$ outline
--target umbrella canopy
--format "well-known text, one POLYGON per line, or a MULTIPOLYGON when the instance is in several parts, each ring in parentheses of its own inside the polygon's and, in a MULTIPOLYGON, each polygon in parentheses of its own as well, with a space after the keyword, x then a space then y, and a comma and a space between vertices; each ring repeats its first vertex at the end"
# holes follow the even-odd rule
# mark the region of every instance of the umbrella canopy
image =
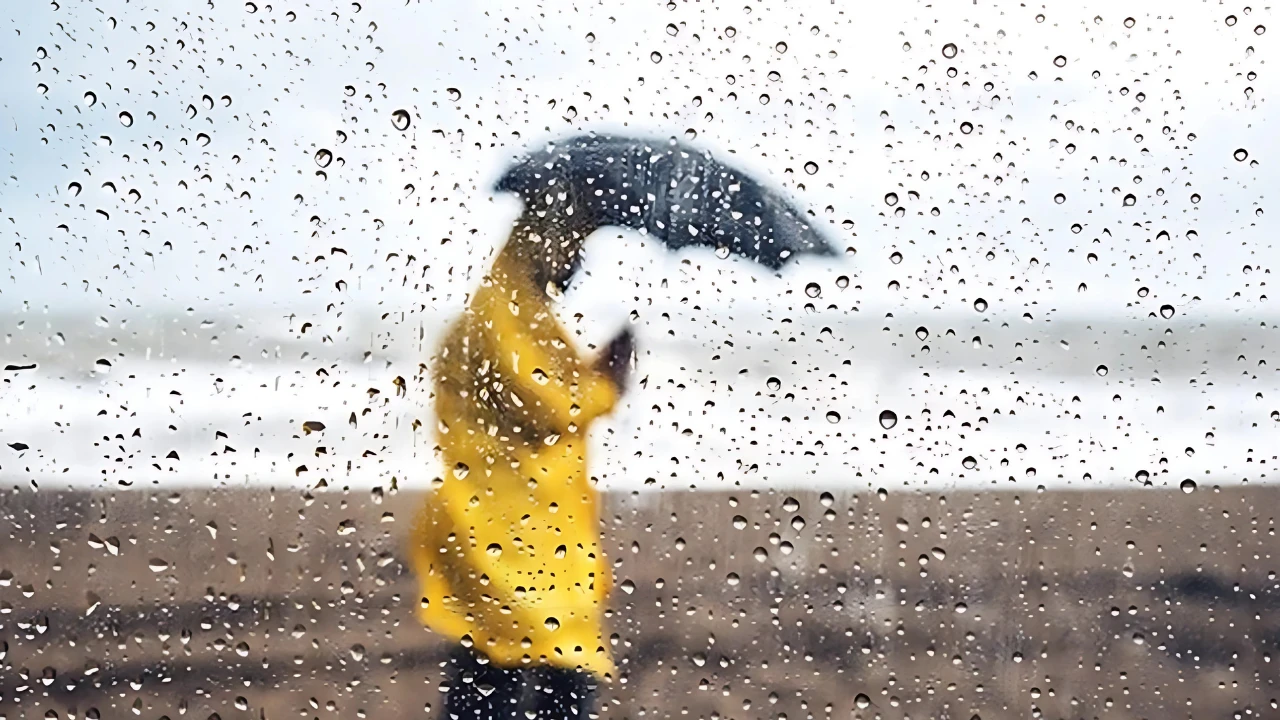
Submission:
POLYGON ((526 215, 536 214, 536 224, 558 223, 584 234, 608 225, 635 229, 657 238, 672 250, 690 246, 706 246, 733 253, 776 270, 789 260, 801 254, 834 255, 833 248, 806 216, 781 195, 740 171, 720 163, 708 153, 671 140, 659 143, 637 138, 608 135, 570 137, 519 159, 497 182, 497 190, 518 193, 525 203, 526 215))

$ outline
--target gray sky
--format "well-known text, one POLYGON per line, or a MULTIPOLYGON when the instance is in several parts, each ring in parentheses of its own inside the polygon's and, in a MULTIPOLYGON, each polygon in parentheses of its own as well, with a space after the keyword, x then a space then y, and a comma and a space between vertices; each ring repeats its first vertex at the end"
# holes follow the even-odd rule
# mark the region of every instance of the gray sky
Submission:
MULTIPOLYGON (((111 332, 173 317, 196 338, 216 333, 227 357, 253 358, 280 337, 375 353, 379 363, 334 372, 372 382, 409 366, 459 308, 519 205, 488 190, 503 165, 529 144, 592 129, 684 138, 778 185, 825 222, 837 246, 857 249, 834 262, 797 264, 778 278, 707 252, 669 255, 616 231, 593 239, 587 270, 563 311, 586 343, 602 339, 633 314, 648 348, 676 338, 703 350, 691 356, 644 358, 653 381, 633 402, 605 456, 611 467, 640 452, 654 476, 671 469, 647 444, 661 436, 675 454, 787 465, 744 437, 811 433, 835 459, 778 472, 796 477, 862 471, 908 477, 936 463, 953 482, 975 441, 959 428, 923 462, 920 442, 894 441, 887 465, 867 441, 881 407, 940 408, 959 388, 1003 383, 1014 400, 1028 383, 1063 407, 1084 393, 1086 429, 1046 414, 994 427, 979 444, 993 459, 1022 442, 1041 454, 1040 469, 1064 462, 1052 447, 1104 438, 1124 462, 1094 456, 1063 476, 1126 474, 1238 424, 1223 458, 1201 450, 1194 461, 1219 474, 1255 446, 1252 423, 1275 404, 1223 367, 1216 387, 1251 410, 1227 423, 1204 419, 1185 380, 1123 389, 1136 409, 1117 425, 1113 385, 1049 388, 1034 368, 1012 366, 1020 342, 1060 342, 1051 323, 1069 317, 1150 326, 1168 304, 1184 323, 1242 319, 1275 325, 1265 283, 1276 252, 1265 191, 1276 186, 1266 106, 1277 81, 1266 68, 1274 38, 1269 11, 1195 2, 1015 4, 643 3, 443 3, 302 5, 217 1, 203 7, 120 1, 22 5, 4 21, 0 78, 0 234, 8 272, 0 277, 0 320, 7 335, 58 332, 47 317, 102 317, 111 332), (810 379, 795 399, 815 423, 802 432, 776 419, 697 441, 663 418, 642 443, 634 436, 655 421, 644 408, 679 394, 656 379, 692 387, 681 407, 700 408, 737 375, 710 360, 731 342, 765 348, 774 329, 785 336, 812 301, 815 327, 892 313, 880 335, 853 338, 838 352, 811 335, 781 345, 775 363, 804 382, 797 357, 838 369, 852 351, 860 371, 845 379, 810 379), (877 347, 910 337, 920 324, 956 329, 958 343, 983 334, 994 360, 975 358, 967 378, 879 364, 877 347), (381 328, 354 337, 353 316, 394 312, 381 328), (1190 415, 1173 420, 1163 393, 1174 393, 1190 415), (391 126, 397 108, 413 116, 407 133, 391 126), (982 328, 1030 322, 1014 336, 982 328), (1137 411, 1142 441, 1124 440, 1137 411), (839 405, 842 420, 829 428, 827 407, 839 405), (812 282, 823 289, 815 301, 803 291, 812 282)), ((680 483, 713 482, 715 473, 684 464, 680 483)), ((72 402, 97 385, 40 388, 72 402)), ((715 404, 735 418, 746 403, 736 394, 715 404)), ((383 415, 388 425, 423 414, 417 407, 383 415)), ((364 392, 352 382, 352 398, 315 400, 329 411, 364 392)), ((140 383, 113 378, 120 392, 141 393, 140 383)), ((690 408, 682 423, 716 425, 690 408)), ((1274 397, 1278 382, 1269 368, 1265 394, 1274 397)), ((1095 338, 1064 338, 1077 349, 1095 338)), ((311 398, 303 384, 291 403, 311 398)))

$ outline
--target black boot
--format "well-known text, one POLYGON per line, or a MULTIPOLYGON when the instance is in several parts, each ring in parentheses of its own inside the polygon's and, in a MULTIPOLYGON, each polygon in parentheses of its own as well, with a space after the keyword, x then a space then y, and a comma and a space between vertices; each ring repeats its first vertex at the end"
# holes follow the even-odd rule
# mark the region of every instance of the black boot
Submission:
POLYGON ((506 669, 495 666, 481 655, 468 648, 457 648, 449 660, 449 686, 442 720, 530 720, 528 712, 532 710, 534 720, 591 720, 595 711, 596 679, 590 673, 553 667, 506 669))
POLYGON ((554 667, 542 667, 532 671, 536 696, 535 708, 538 720, 588 720, 595 715, 595 700, 597 685, 594 677, 588 673, 554 667))
POLYGON ((521 700, 524 693, 524 684, 521 671, 497 667, 470 649, 459 647, 452 653, 448 668, 449 685, 442 720, 528 720, 523 717, 521 700))

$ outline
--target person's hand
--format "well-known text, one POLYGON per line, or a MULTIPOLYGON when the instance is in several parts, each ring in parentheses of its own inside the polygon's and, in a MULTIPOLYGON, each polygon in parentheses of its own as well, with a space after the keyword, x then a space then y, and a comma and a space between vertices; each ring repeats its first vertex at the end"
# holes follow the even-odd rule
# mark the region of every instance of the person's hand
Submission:
POLYGON ((634 336, 629 327, 619 332, 602 351, 596 362, 597 370, 611 379, 615 386, 621 391, 625 388, 630 376, 635 353, 635 343, 634 336))

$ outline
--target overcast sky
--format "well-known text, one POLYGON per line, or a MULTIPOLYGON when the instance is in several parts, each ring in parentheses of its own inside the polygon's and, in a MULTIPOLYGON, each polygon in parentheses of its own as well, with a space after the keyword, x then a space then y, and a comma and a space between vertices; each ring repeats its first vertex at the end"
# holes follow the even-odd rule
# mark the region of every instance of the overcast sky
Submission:
MULTIPOLYGON (((203 319, 235 317, 248 350, 311 322, 314 337, 352 346, 412 346, 439 331, 461 306, 519 208, 516 199, 492 194, 492 179, 523 149, 572 133, 603 129, 691 142, 783 189, 822 224, 843 255, 834 261, 798 263, 778 277, 704 251, 670 255, 614 230, 592 240, 586 273, 563 310, 588 342, 604 337, 634 313, 644 336, 702 334, 709 355, 725 341, 775 329, 812 303, 836 325, 850 314, 963 317, 980 297, 997 323, 1029 315, 1034 323, 1068 315, 1147 323, 1169 304, 1180 322, 1232 317, 1275 323, 1266 283, 1276 251, 1267 193, 1276 183, 1267 106, 1278 79, 1267 68, 1276 32, 1267 9, 1196 2, 1014 3, 641 2, 298 3, 215 0, 207 4, 109 1, 17 4, 0 23, 0 254, 0 318, 6 334, 40 331, 38 315, 103 317, 109 324, 191 310, 192 333, 203 319), (377 340, 349 337, 352 313, 397 313, 377 340), (403 109, 412 117, 407 131, 393 127, 393 112, 403 109)), ((876 418, 882 389, 866 374, 857 412, 876 418)), ((1183 451, 1165 441, 1135 451, 1144 459, 1183 451)), ((910 335, 919 321, 903 320, 891 333, 910 335)), ((801 399, 825 423, 817 395, 801 399)), ((1190 422, 1187 437, 1203 438, 1203 428, 1190 422)))

